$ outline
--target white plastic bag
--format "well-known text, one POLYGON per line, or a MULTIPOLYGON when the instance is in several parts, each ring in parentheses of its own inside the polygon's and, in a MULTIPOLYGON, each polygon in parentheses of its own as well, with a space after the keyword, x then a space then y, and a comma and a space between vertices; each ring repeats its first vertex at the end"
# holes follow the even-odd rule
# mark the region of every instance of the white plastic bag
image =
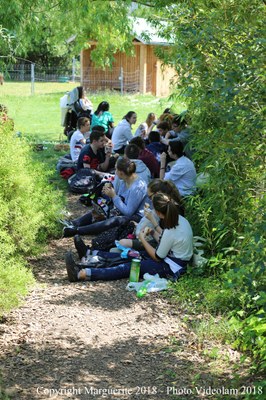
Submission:
POLYGON ((147 273, 143 276, 144 280, 141 282, 129 282, 126 288, 129 291, 134 291, 134 289, 137 293, 142 287, 145 287, 148 293, 162 291, 162 290, 166 290, 168 287, 168 280, 164 278, 160 278, 158 274, 154 275, 149 275, 151 274, 147 273))

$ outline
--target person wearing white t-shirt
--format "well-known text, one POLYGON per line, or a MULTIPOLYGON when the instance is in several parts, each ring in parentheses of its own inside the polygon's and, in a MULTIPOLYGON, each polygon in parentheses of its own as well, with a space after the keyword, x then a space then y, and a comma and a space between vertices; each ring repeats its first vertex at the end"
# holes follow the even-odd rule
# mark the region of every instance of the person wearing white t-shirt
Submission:
POLYGON ((166 153, 161 153, 160 178, 167 180, 172 180, 176 186, 179 191, 181 196, 185 196, 194 194, 196 189, 196 170, 193 162, 189 158, 184 155, 183 150, 183 144, 179 141, 170 141, 168 148, 168 156, 175 161, 171 168, 169 172, 166 172, 166 153))
MULTIPOLYGON (((158 224, 152 229, 148 227, 144 228, 139 234, 139 238, 144 248, 146 253, 140 263, 140 279, 146 273, 153 275, 158 273, 161 278, 169 278, 175 280, 185 273, 187 266, 193 255, 193 234, 191 226, 187 220, 179 215, 179 205, 171 198, 162 193, 158 193, 153 196, 152 201, 155 212, 162 222, 164 230, 158 224), (147 235, 153 235, 154 239, 158 242, 157 248, 154 248, 147 239, 147 235)), ((69 281, 74 282, 81 280, 89 280, 93 281, 100 280, 114 280, 128 278, 130 274, 131 263, 127 261, 123 263, 123 261, 118 265, 105 268, 86 267, 80 270, 78 265, 75 262, 71 252, 66 255, 66 265, 69 281)), ((108 258, 113 258, 118 257, 116 253, 109 253, 98 251, 97 256, 108 258)))
POLYGON ((117 153, 122 155, 126 146, 130 141, 133 137, 132 130, 131 132, 131 127, 135 124, 137 120, 137 116, 135 112, 133 111, 129 111, 118 124, 114 129, 111 140, 112 140, 113 150, 117 153))
POLYGON ((82 117, 78 119, 77 126, 78 129, 75 131, 71 137, 70 144, 70 152, 72 161, 77 162, 78 159, 82 148, 83 148, 86 143, 86 134, 88 134, 90 129, 90 122, 89 118, 85 117, 82 117))

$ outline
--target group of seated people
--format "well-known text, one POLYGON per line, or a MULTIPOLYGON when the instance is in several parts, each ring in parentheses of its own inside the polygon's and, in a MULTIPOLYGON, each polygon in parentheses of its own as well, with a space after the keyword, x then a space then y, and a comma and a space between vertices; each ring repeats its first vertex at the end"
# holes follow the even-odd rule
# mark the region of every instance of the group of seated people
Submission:
POLYGON ((176 280, 185 270, 193 255, 193 235, 191 227, 184 215, 184 198, 194 194, 196 189, 196 172, 193 162, 186 151, 189 140, 189 129, 182 115, 174 115, 167 109, 157 121, 154 113, 149 113, 145 122, 139 125, 134 136, 131 127, 137 123, 137 113, 130 110, 116 126, 109 110, 109 103, 104 101, 100 103, 91 121, 85 117, 79 119, 77 129, 71 137, 70 146, 72 160, 76 162, 77 169, 89 168, 102 179, 108 171, 114 173, 114 181, 102 184, 101 195, 113 205, 109 216, 100 221, 94 218, 93 212, 89 212, 77 219, 66 222, 63 231, 63 237, 74 237, 74 241, 80 260, 76 262, 71 251, 66 254, 66 266, 69 280, 73 282, 85 280, 113 280, 129 277, 130 269, 130 260, 121 261, 118 265, 106 267, 94 267, 92 260, 96 260, 117 258, 117 253, 101 251, 87 247, 81 236, 88 235, 98 235, 115 227, 124 226, 133 220, 136 227, 133 238, 124 238, 119 241, 120 246, 138 251, 141 257, 140 278, 147 272, 176 280))

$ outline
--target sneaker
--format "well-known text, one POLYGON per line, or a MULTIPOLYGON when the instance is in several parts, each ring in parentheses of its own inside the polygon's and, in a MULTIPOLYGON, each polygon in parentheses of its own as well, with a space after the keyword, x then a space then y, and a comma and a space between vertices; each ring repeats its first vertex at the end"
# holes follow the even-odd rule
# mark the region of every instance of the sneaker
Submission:
POLYGON ((63 228, 62 237, 65 238, 72 237, 77 234, 77 228, 73 227, 65 227, 63 228))
POLYGON ((79 269, 75 262, 71 251, 70 251, 66 253, 65 258, 67 272, 69 281, 72 282, 76 282, 78 281, 78 277, 79 269))
POLYGON ((79 235, 75 235, 74 238, 74 244, 77 251, 80 259, 81 259, 87 255, 88 246, 87 246, 79 235))
POLYGON ((70 220, 63 219, 59 219, 59 222, 66 227, 70 228, 74 228, 75 227, 74 223, 70 220))

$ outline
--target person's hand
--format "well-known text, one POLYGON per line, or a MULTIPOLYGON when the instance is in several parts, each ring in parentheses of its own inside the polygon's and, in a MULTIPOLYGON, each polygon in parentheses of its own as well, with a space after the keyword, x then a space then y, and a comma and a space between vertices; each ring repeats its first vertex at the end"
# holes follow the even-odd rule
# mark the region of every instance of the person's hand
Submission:
POLYGON ((106 195, 111 198, 114 198, 116 195, 114 188, 109 184, 111 183, 106 183, 108 184, 105 184, 102 190, 102 193, 106 195))

